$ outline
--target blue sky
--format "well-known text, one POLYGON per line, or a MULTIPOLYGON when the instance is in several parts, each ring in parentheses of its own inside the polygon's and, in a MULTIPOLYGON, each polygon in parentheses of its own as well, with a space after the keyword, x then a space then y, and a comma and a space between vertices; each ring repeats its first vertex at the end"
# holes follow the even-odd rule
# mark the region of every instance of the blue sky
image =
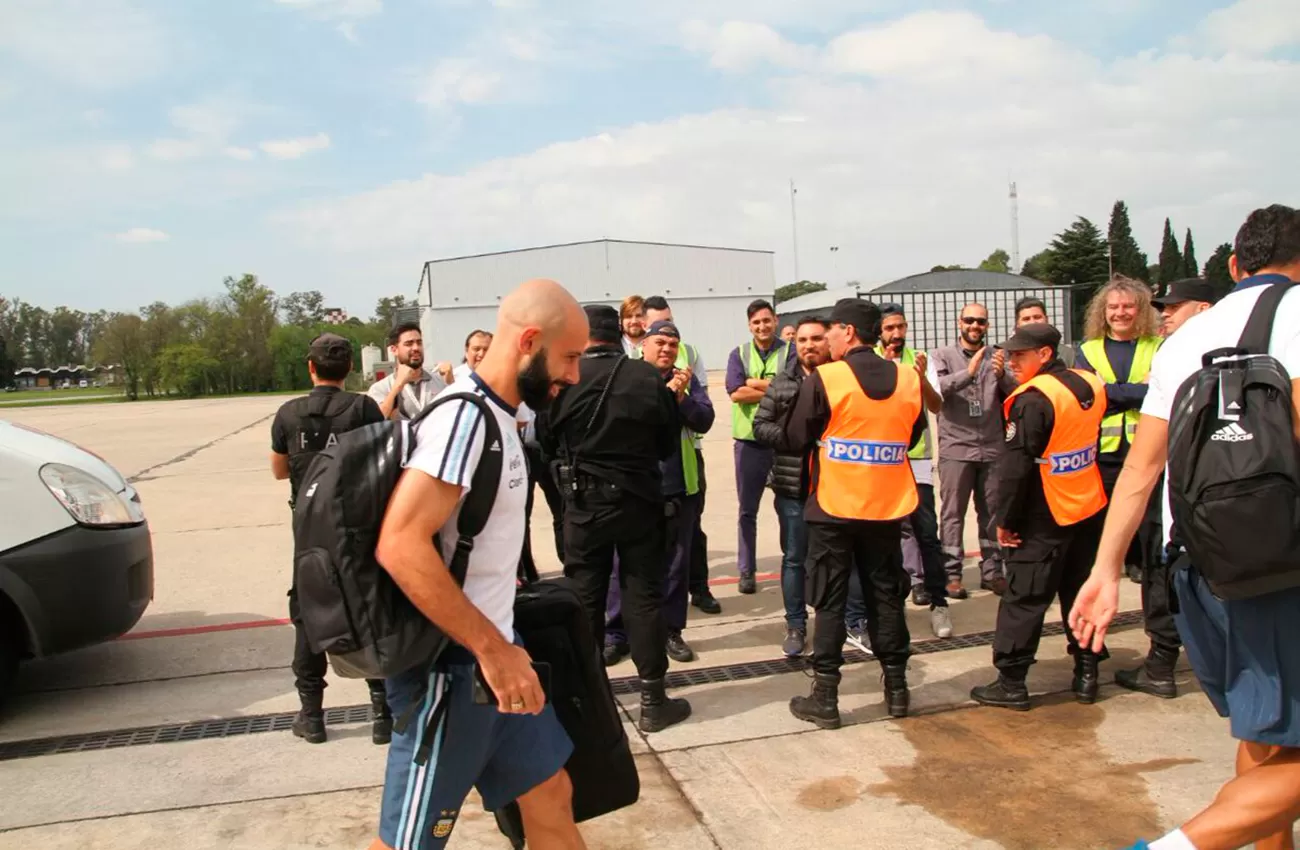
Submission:
POLYGON ((1255 205, 1300 201, 1294 150, 1300 124, 1300 19, 1291 0, 1117 0, 1068 5, 1014 0, 917 4, 891 0, 666 0, 653 4, 608 0, 233 0, 216 4, 129 0, 6 0, 0 17, 0 293, 53 307, 134 309, 157 298, 173 302, 217 293, 223 275, 253 272, 279 292, 319 288, 330 302, 366 316, 378 296, 415 290, 423 259, 602 237, 774 249, 779 281, 793 276, 787 180, 799 183, 800 271, 804 278, 881 282, 940 263, 976 263, 995 247, 1011 248, 1005 182, 1019 182, 1022 259, 1083 213, 1103 225, 1115 198, 1127 199, 1140 243, 1154 255, 1164 217, 1194 230, 1203 260, 1255 205))

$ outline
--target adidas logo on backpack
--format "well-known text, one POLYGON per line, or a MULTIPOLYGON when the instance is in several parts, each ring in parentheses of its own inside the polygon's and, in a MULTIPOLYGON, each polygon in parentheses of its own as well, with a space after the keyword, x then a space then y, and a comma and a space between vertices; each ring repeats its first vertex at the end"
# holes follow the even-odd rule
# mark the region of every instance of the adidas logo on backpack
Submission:
POLYGON ((1253 440, 1254 435, 1242 428, 1234 422, 1224 426, 1218 430, 1211 436, 1211 440, 1215 441, 1238 442, 1253 440))
POLYGON ((1168 478, 1175 537, 1185 546, 1191 562, 1219 598, 1243 599, 1300 586, 1300 450, 1293 429, 1291 375, 1268 351, 1276 309, 1292 284, 1273 284, 1260 295, 1236 347, 1204 353, 1202 368, 1188 377, 1175 394, 1168 436, 1168 478))

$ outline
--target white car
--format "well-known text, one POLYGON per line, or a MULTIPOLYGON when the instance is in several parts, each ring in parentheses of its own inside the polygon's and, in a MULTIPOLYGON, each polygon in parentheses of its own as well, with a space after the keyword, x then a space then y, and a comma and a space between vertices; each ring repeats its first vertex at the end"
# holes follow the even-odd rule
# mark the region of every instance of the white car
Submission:
POLYGON ((0 701, 5 695, 19 659, 44 657, 113 639, 125 633, 137 623, 153 597, 153 555, 149 528, 137 493, 118 471, 99 456, 68 441, 22 425, 0 420, 0 583, 0 701))

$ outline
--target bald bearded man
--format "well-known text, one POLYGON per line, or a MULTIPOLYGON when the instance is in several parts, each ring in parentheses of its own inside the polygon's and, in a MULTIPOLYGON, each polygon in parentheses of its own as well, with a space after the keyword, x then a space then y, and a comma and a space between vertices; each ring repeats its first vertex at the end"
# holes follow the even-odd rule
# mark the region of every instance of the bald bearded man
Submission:
POLYGON ((588 332, 587 316, 570 293, 552 280, 531 280, 502 300, 494 342, 475 371, 448 387, 443 393, 472 392, 487 398, 497 418, 502 444, 486 447, 482 410, 467 401, 451 401, 437 408, 419 424, 417 445, 390 501, 375 556, 417 608, 455 642, 430 671, 423 666, 387 680, 389 704, 396 717, 418 707, 403 732, 394 732, 387 763, 379 832, 371 850, 444 848, 468 791, 477 786, 487 810, 495 811, 517 800, 530 847, 539 850, 573 850, 585 847, 573 819, 571 784, 564 768, 573 747, 545 695, 513 625, 516 572, 525 532, 526 472, 524 450, 515 426, 516 409, 522 401, 535 409, 545 407, 561 387, 575 383, 588 332), (459 508, 484 450, 503 452, 501 480, 490 518, 475 542, 462 588, 445 566, 456 546, 459 508), (499 701, 494 705, 475 704, 472 691, 476 668, 499 701), (422 735, 434 735, 432 753, 424 765, 413 761, 422 735))

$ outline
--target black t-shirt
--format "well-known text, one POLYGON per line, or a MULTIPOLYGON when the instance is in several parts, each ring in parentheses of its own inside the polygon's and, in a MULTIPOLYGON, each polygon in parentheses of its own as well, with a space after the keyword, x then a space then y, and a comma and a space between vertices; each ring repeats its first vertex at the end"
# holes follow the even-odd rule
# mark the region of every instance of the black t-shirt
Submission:
POLYGON ((279 408, 271 425, 271 448, 274 453, 290 456, 290 472, 291 492, 296 497, 299 482, 313 454, 333 443, 332 438, 359 427, 386 421, 379 406, 368 396, 345 392, 335 386, 316 386, 308 395, 290 400, 279 408), (315 432, 308 421, 313 401, 328 421, 328 438, 313 450, 309 435, 315 432))

